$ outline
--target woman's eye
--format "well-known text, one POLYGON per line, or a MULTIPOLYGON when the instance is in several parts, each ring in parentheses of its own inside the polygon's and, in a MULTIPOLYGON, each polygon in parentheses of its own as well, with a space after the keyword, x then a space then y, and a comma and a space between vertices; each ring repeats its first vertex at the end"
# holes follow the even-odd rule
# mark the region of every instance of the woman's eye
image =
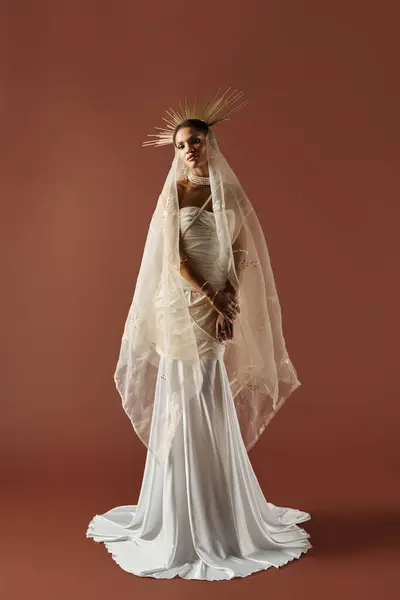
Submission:
MULTIPOLYGON (((197 137, 192 139, 192 143, 200 143, 201 139, 197 137)), ((179 144, 178 147, 179 151, 180 150, 184 148, 184 145, 183 144, 179 144)))

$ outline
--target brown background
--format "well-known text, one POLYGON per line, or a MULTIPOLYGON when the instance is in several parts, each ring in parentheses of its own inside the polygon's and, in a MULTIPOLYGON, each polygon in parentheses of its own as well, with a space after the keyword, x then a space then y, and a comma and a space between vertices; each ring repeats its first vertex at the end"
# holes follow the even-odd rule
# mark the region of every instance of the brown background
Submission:
POLYGON ((202 598, 204 594, 260 594, 281 600, 374 598, 385 586, 385 598, 393 597, 400 538, 398 421, 399 417, 398 289, 399 145, 398 21, 394 2, 318 1, 231 2, 42 0, 2 2, 1 41, 1 196, 5 267, 2 277, 1 309, 3 334, 2 381, 3 424, 0 438, 3 482, 1 588, 7 598, 124 598, 133 595, 202 598), (123 411, 112 380, 125 318, 131 301, 149 221, 172 158, 171 148, 143 149, 141 144, 168 106, 176 106, 178 100, 229 85, 243 89, 252 104, 216 131, 221 146, 255 206, 266 235, 282 305, 286 341, 303 386, 293 395, 249 455, 267 498, 275 504, 308 510, 313 518, 307 525, 315 549, 287 567, 224 583, 152 580, 128 575, 115 564, 103 546, 85 538, 86 526, 94 514, 137 501, 146 453, 123 411))

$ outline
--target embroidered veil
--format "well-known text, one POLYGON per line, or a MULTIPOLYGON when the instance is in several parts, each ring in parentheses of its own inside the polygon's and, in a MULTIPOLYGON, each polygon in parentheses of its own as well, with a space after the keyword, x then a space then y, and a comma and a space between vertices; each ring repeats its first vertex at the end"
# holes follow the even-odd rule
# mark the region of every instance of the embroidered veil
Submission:
MULTIPOLYGON (((177 182, 184 178, 184 165, 175 148, 175 154, 151 219, 132 302, 126 320, 114 379, 121 398, 123 407, 140 439, 161 462, 165 460, 181 417, 183 403, 193 401, 201 389, 202 382, 199 355, 190 314, 184 292, 179 253, 180 224, 177 182), (165 358, 165 377, 168 391, 162 409, 162 426, 149 444, 157 376, 161 355, 165 358)), ((254 445, 268 424, 294 390, 301 385, 287 351, 283 334, 281 309, 266 242, 261 225, 250 201, 219 147, 214 132, 210 129, 207 138, 207 147, 212 203, 219 243, 219 265, 236 291, 240 310, 233 324, 233 338, 225 343, 224 362, 227 372, 244 443, 248 451, 254 445), (233 211, 234 219, 227 219, 227 211, 233 211)))

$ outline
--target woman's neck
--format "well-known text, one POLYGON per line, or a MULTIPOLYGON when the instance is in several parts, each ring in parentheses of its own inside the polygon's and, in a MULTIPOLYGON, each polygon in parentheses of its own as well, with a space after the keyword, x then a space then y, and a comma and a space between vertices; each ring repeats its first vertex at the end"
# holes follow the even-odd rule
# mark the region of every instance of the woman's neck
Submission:
POLYGON ((203 177, 209 177, 209 170, 207 165, 203 166, 201 166, 193 168, 191 171, 192 174, 196 176, 203 177))

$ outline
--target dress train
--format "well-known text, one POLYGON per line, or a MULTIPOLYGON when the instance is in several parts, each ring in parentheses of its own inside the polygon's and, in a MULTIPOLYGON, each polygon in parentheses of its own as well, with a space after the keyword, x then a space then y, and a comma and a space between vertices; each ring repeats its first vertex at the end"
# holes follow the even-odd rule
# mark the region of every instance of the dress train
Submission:
MULTIPOLYGON (((265 499, 244 445, 226 370, 222 358, 206 358, 202 360, 203 385, 201 393, 183 406, 183 412, 166 463, 160 463, 148 451, 138 504, 117 507, 93 518, 85 535, 97 542, 103 542, 117 564, 126 571, 139 576, 159 578, 172 578, 176 576, 187 579, 210 580, 221 580, 247 576, 254 572, 284 565, 312 548, 308 533, 298 525, 312 518, 309 513, 295 509, 276 506, 265 499)), ((163 375, 166 359, 161 357, 157 380, 154 409, 150 436, 156 435, 160 425, 160 407, 166 393, 163 375)), ((176 377, 179 371, 179 361, 175 361, 176 377)))

